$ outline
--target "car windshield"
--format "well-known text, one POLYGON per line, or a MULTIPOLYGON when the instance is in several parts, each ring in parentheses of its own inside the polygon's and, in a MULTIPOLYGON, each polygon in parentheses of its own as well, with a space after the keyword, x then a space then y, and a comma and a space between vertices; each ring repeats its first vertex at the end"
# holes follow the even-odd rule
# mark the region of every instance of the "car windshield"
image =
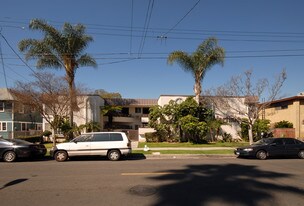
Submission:
POLYGON ((271 143, 273 140, 274 139, 269 138, 266 138, 262 139, 252 144, 255 145, 262 145, 271 143))

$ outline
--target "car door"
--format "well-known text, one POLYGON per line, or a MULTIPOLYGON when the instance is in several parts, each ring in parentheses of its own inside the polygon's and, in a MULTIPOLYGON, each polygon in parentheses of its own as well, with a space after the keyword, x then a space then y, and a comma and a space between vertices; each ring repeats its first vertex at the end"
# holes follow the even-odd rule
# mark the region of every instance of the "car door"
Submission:
POLYGON ((91 153, 91 143, 92 135, 90 135, 84 134, 86 135, 82 135, 76 138, 71 142, 68 153, 69 153, 70 156, 83 156, 90 155, 91 153))
POLYGON ((97 155, 106 156, 107 154, 108 149, 110 149, 109 140, 110 142, 110 137, 109 133, 95 133, 92 138, 91 147, 91 155, 97 155))
POLYGON ((297 155, 300 149, 301 145, 299 144, 297 144, 297 143, 294 139, 290 138, 286 138, 284 139, 285 145, 285 155, 289 156, 293 156, 297 155))
POLYGON ((268 151, 269 155, 272 156, 281 156, 285 155, 285 147, 284 142, 282 138, 277 138, 276 140, 275 138, 273 142, 269 144, 268 151))

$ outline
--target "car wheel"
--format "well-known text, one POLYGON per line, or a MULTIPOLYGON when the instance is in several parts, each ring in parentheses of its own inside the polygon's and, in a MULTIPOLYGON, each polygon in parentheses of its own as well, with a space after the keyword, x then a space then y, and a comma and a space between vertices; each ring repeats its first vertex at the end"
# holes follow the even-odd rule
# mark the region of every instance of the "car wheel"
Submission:
POLYGON ((256 153, 256 157, 261 160, 263 160, 267 159, 267 153, 265 151, 261 150, 256 153))
POLYGON ((108 159, 112 161, 116 161, 120 159, 121 153, 120 155, 120 151, 116 150, 110 150, 108 153, 108 159))
POLYGON ((63 162, 63 161, 67 160, 68 156, 68 155, 66 151, 57 151, 54 156, 55 160, 59 162, 63 162))
POLYGON ((302 151, 298 151, 300 152, 298 154, 299 158, 304 159, 304 150, 300 150, 302 151))
POLYGON ((12 162, 16 160, 17 156, 15 152, 13 151, 7 151, 3 156, 3 160, 6 162, 12 162))

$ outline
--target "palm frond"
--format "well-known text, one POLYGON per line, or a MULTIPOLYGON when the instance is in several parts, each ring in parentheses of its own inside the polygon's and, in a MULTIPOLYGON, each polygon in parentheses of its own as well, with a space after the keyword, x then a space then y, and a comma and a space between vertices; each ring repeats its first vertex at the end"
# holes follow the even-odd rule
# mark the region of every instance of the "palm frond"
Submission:
POLYGON ((193 65, 194 66, 191 56, 185 52, 181 51, 175 51, 171 53, 170 53, 167 59, 168 64, 173 64, 175 62, 179 64, 185 71, 193 71, 194 69, 193 65))

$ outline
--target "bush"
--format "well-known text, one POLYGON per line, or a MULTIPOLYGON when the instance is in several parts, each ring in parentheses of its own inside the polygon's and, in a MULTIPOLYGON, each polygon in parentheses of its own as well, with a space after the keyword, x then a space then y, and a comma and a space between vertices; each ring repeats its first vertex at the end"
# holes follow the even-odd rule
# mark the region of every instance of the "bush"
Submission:
POLYGON ((163 142, 159 140, 161 140, 161 137, 155 132, 151 133, 145 133, 146 142, 163 142))
POLYGON ((45 130, 42 135, 48 137, 52 134, 52 132, 48 130, 45 130))
POLYGON ((274 128, 293 128, 293 123, 290 122, 285 120, 283 120, 279 122, 276 122, 274 126, 276 127, 274 128))

